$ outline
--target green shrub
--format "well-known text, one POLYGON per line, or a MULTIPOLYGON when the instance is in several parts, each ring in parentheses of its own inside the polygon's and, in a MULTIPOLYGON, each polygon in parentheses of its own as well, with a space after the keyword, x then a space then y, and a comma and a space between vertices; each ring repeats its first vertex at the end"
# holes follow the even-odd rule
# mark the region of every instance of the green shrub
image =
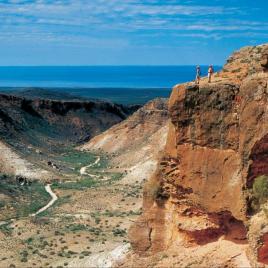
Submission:
POLYGON ((6 204, 5 201, 0 200, 0 209, 5 207, 6 204))
POLYGON ((32 244, 33 240, 33 238, 31 237, 25 240, 26 245, 27 244, 32 244))
POLYGON ((0 204, 0 208, 6 205, 11 205, 14 209, 12 217, 24 217, 36 212, 37 211, 46 204, 48 203, 51 198, 49 194, 45 190, 45 188, 43 184, 37 181, 33 181, 30 185, 26 185, 22 186, 17 183, 15 177, 3 174, 0 173, 0 192, 5 195, 9 196, 12 201, 5 203, 3 200, 0 204))
POLYGON ((86 231, 87 229, 87 227, 85 225, 81 224, 73 224, 69 226, 68 225, 68 230, 72 232, 82 231, 86 231))
POLYGON ((253 195, 253 208, 255 209, 259 209, 260 206, 267 201, 268 197, 268 177, 267 175, 263 175, 258 177, 254 180, 254 182, 252 191, 253 195))
POLYGON ((85 256, 88 256, 92 253, 89 251, 82 251, 81 254, 85 256))
POLYGON ((116 228, 112 230, 114 236, 121 236, 122 237, 126 235, 127 234, 126 230, 118 228, 116 228))
POLYGON ((79 180, 76 182, 68 182, 64 183, 54 182, 52 186, 53 189, 61 189, 66 190, 70 189, 75 190, 83 190, 89 188, 91 188, 97 185, 97 182, 90 178, 86 178, 79 180))
POLYGON ((2 224, 0 227, 0 231, 5 234, 7 235, 11 235, 13 230, 13 229, 10 225, 11 222, 7 222, 9 223, 2 224))
POLYGON ((241 68, 236 69, 232 70, 232 73, 236 73, 241 71, 241 68))
POLYGON ((25 263, 29 261, 28 260, 26 257, 23 257, 23 259, 22 257, 20 261, 25 263))

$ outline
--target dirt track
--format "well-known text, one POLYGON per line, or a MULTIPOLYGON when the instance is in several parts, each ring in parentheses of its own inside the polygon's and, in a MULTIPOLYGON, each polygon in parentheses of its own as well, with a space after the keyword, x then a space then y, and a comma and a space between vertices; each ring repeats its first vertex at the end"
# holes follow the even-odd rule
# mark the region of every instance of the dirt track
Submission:
POLYGON ((80 169, 80 174, 83 175, 87 175, 86 169, 87 170, 89 168, 94 166, 98 164, 100 160, 100 157, 98 156, 95 162, 90 164, 90 165, 85 166, 80 169))
POLYGON ((45 211, 53 205, 58 199, 57 195, 53 192, 49 184, 45 186, 45 190, 49 193, 52 198, 50 202, 46 205, 40 209, 35 213, 30 216, 35 216, 45 211))

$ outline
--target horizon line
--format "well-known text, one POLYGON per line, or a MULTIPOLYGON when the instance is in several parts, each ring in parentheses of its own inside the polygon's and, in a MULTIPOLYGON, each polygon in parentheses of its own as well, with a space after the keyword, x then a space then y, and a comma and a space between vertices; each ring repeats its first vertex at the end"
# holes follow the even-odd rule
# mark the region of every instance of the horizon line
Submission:
MULTIPOLYGON (((99 65, 0 65, 0 68, 15 67, 171 67, 192 66, 198 66, 196 65, 203 66, 208 66, 211 64, 184 64, 178 65, 170 64, 172 65, 162 64, 157 65, 147 64, 149 65, 144 64, 140 64, 118 65, 101 65, 97 64, 99 65)), ((212 64, 213 66, 222 67, 223 65, 216 64, 212 64)))

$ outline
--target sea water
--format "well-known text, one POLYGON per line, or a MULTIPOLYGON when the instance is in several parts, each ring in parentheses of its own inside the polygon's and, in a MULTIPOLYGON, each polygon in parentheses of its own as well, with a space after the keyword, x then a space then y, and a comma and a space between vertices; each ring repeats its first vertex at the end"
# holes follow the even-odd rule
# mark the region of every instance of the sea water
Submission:
MULTIPOLYGON (((168 97, 172 87, 176 84, 195 80, 195 66, 41 66, 33 66, 31 67, 0 67, 0 87, 5 90, 14 90, 14 88, 22 89, 36 87, 41 88, 45 88, 59 92, 68 93, 78 96, 89 98, 94 98, 103 99, 119 103, 130 104, 142 104, 156 97, 168 97)), ((205 77, 208 68, 207 66, 201 66, 202 73, 205 77)), ((218 66, 214 66, 216 71, 221 68, 218 66)))

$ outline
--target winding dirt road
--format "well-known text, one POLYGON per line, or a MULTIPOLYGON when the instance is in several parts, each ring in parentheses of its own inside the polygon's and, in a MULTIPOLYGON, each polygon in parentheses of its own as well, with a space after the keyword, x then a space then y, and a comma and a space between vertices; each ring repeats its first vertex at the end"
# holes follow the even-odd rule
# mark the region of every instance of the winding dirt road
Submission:
POLYGON ((87 174, 86 170, 89 168, 98 164, 100 160, 100 156, 98 156, 95 162, 90 164, 90 165, 85 166, 80 169, 80 174, 83 175, 90 175, 88 174, 87 174))
POLYGON ((103 178, 102 181, 107 180, 111 179, 110 178, 106 176, 99 175, 93 174, 87 172, 87 169, 96 165, 100 162, 100 156, 98 156, 95 162, 89 165, 85 166, 80 169, 80 175, 87 175, 91 177, 96 179, 100 179, 101 177, 103 178))
POLYGON ((48 204, 40 209, 35 213, 30 216, 36 216, 41 213, 45 211, 55 203, 58 199, 57 195, 52 191, 50 184, 49 184, 45 186, 45 190, 48 192, 52 199, 51 200, 48 204))

